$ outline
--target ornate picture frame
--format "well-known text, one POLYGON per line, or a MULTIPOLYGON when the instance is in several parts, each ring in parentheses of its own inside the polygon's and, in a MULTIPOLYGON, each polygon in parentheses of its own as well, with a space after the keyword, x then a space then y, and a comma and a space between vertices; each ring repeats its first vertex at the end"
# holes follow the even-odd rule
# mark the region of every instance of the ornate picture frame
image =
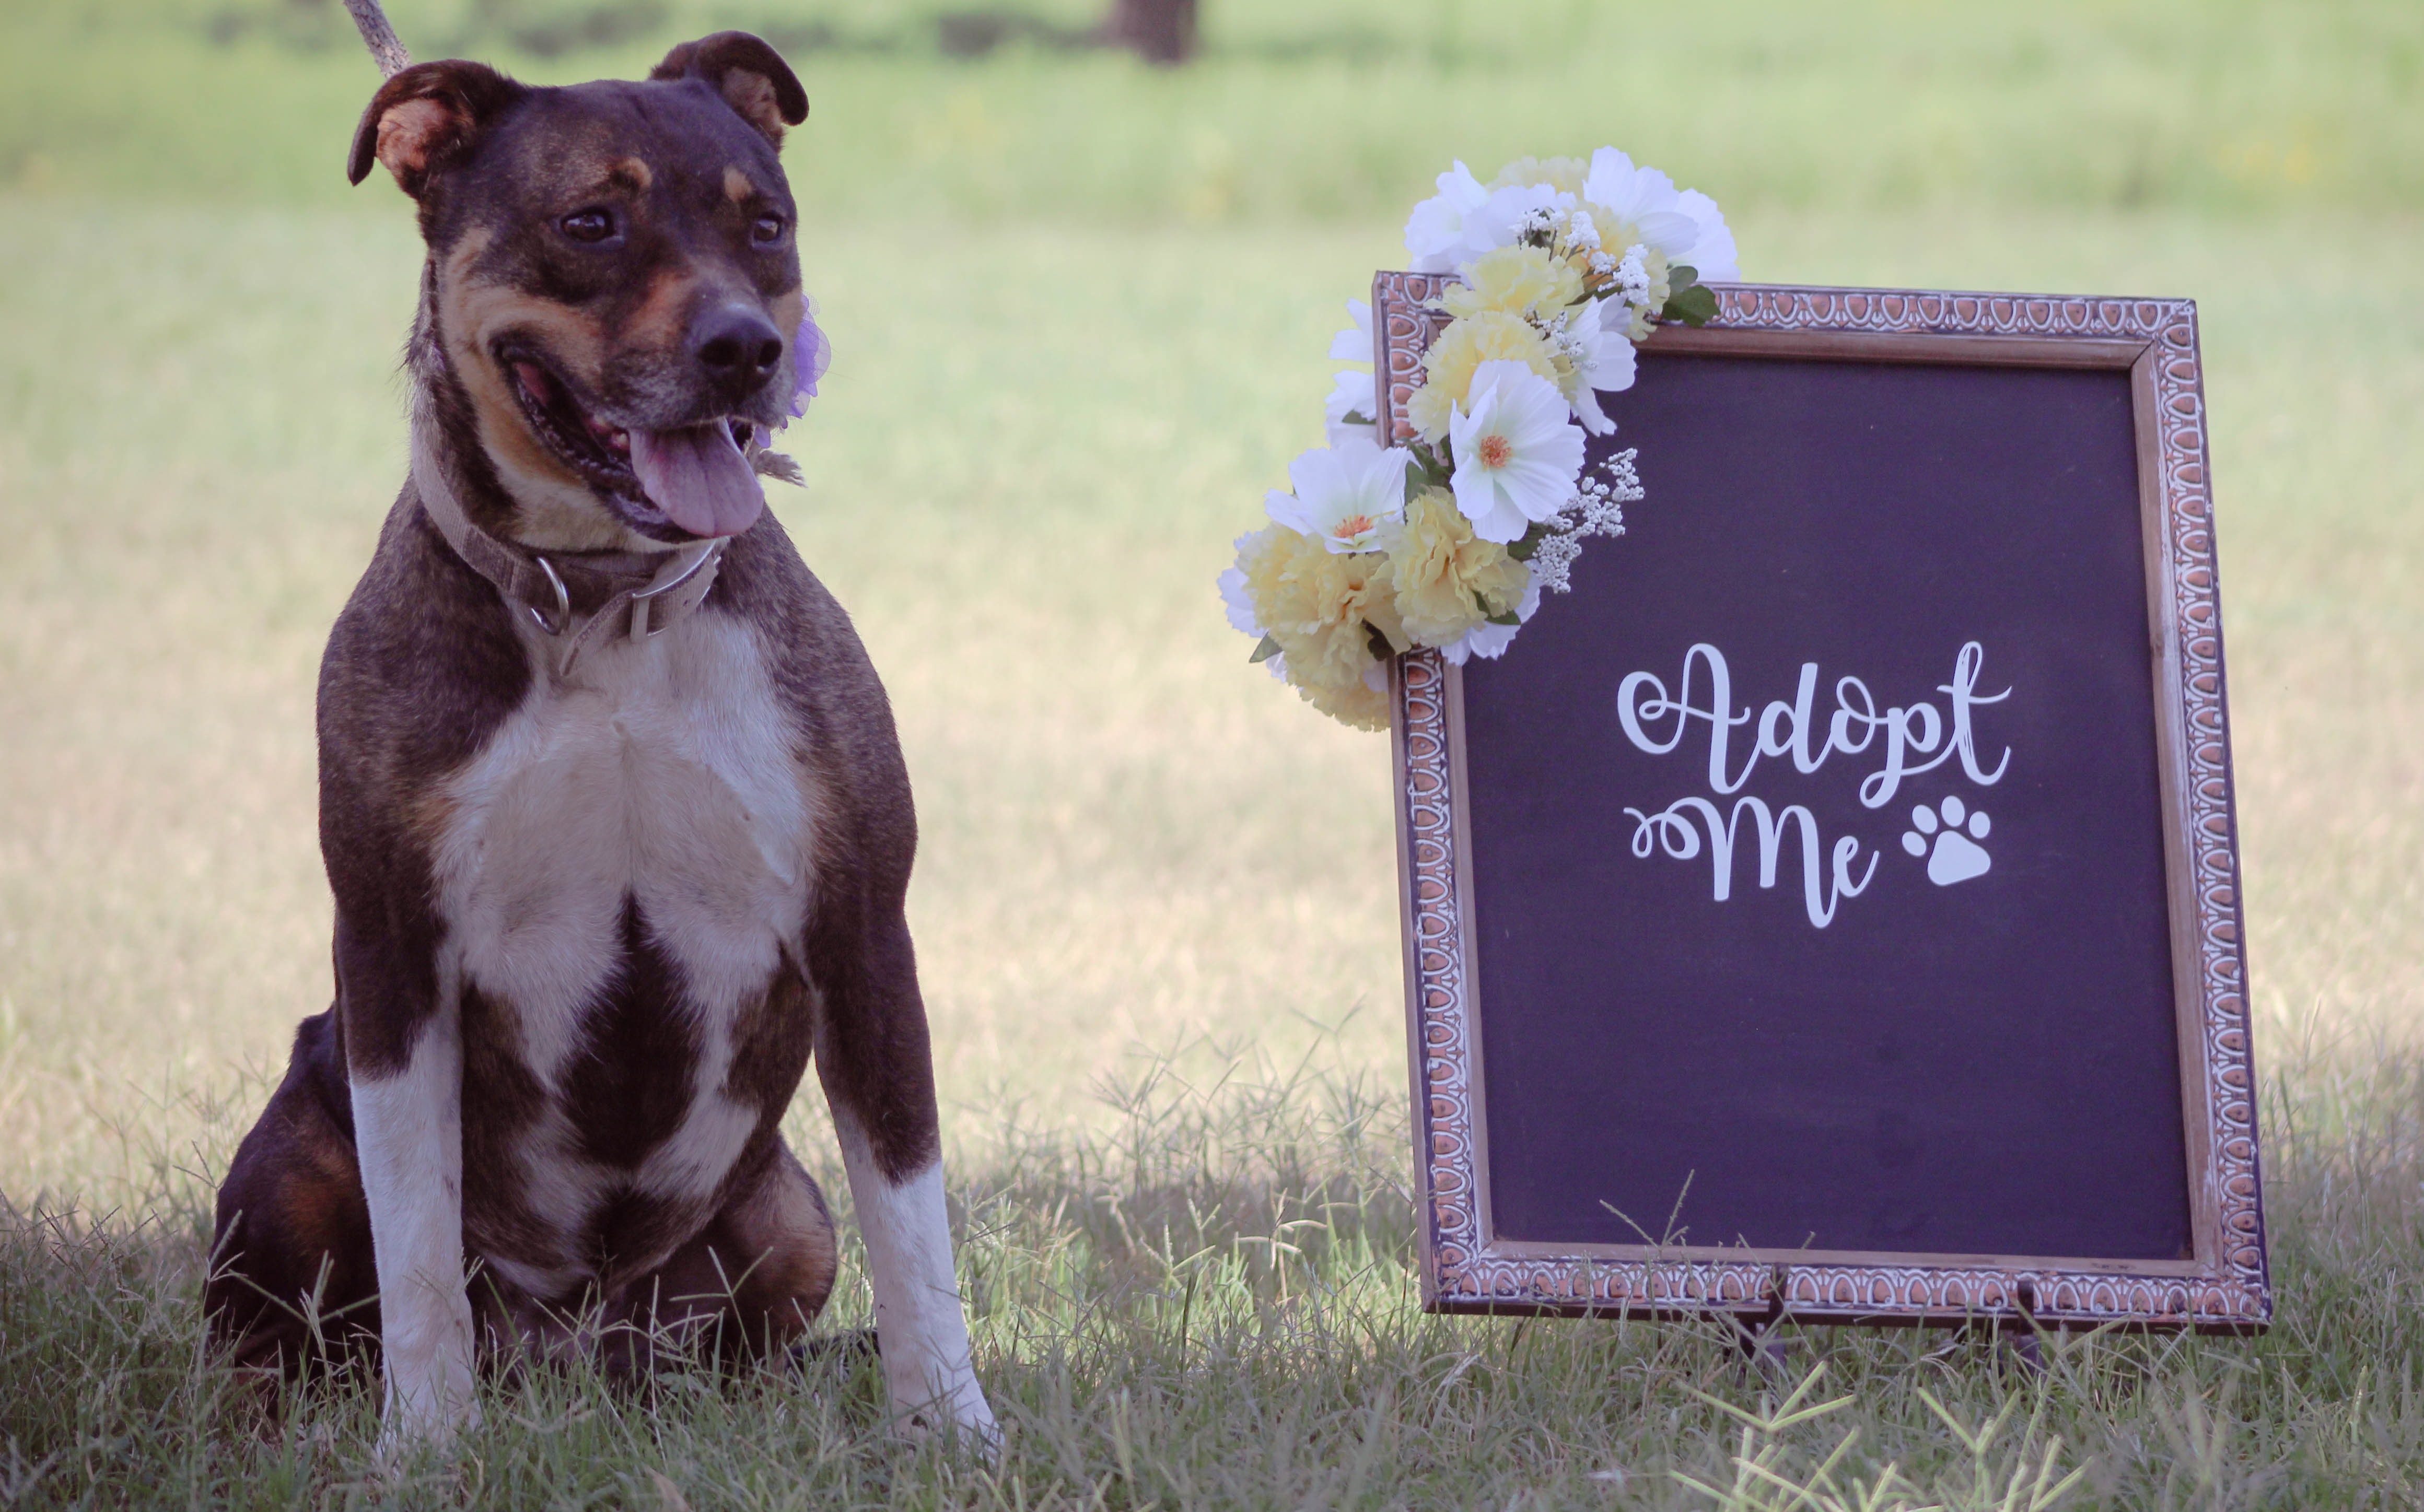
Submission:
MULTIPOLYGON (((2181 1260, 2090 1262, 2022 1255, 1927 1255, 1525 1242, 1500 1237, 1491 1224, 1481 1057, 1464 777, 1461 671, 1429 649, 1396 658, 1391 668, 1397 833, 1424 1299, 1436 1312, 1658 1315, 1730 1313, 1745 1319, 1939 1325, 2008 1318, 2061 1329, 2110 1326, 2238 1333, 2261 1330, 2271 1319, 2201 369, 2194 307, 2189 300, 2066 297, 1792 286, 1715 285, 1719 313, 1703 327, 1661 326, 1643 351, 1874 362, 2127 370, 2132 397, 2146 582, 2193 1254, 2181 1260)), ((1404 409, 1444 316, 1427 307, 1449 285, 1447 276, 1388 272, 1375 278, 1373 306, 1382 444, 1411 438, 1404 409)))

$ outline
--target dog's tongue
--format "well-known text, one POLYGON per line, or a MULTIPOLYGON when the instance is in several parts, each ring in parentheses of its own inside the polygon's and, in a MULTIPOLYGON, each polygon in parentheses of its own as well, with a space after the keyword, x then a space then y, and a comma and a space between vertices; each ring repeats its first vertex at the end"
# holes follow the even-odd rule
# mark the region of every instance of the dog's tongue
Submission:
POLYGON ((734 536, 751 527, 763 508, 763 494, 758 476, 733 438, 726 423, 715 423, 658 432, 635 428, 629 432, 631 462, 646 495, 676 524, 698 537, 734 536))

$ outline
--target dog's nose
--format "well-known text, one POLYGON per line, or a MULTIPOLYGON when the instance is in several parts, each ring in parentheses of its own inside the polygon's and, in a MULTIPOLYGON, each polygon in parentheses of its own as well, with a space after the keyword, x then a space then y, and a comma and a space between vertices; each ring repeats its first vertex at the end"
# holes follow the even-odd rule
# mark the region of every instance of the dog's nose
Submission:
POLYGON ((690 342, 694 357, 713 382, 731 390, 748 390, 769 379, 782 357, 783 345, 779 333, 762 316, 746 310, 728 307, 705 315, 693 329, 690 342))

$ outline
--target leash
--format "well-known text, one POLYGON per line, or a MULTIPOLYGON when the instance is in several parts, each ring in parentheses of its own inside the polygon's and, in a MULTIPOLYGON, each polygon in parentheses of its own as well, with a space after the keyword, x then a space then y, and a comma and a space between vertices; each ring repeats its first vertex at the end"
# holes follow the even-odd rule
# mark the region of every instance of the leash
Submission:
POLYGON ((411 65, 410 56, 389 23, 377 0, 344 0, 344 6, 383 76, 391 78, 411 65))
POLYGON ((598 641, 607 627, 627 624, 630 641, 649 642, 696 610, 715 582, 728 538, 708 539, 666 552, 587 551, 541 552, 482 530, 465 513, 420 422, 415 422, 410 471, 423 509, 456 554, 556 645, 555 676, 566 677, 582 650, 598 641))

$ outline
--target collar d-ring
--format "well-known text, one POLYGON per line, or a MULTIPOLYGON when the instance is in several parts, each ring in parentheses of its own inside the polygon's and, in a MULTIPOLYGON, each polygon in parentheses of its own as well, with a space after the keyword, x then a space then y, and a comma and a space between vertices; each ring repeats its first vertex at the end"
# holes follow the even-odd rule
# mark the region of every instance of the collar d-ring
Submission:
POLYGON ((570 597, 566 585, 556 569, 546 556, 534 553, 532 558, 544 575, 554 596, 556 607, 553 621, 536 606, 525 605, 536 625, 549 636, 560 636, 570 623, 570 597))

